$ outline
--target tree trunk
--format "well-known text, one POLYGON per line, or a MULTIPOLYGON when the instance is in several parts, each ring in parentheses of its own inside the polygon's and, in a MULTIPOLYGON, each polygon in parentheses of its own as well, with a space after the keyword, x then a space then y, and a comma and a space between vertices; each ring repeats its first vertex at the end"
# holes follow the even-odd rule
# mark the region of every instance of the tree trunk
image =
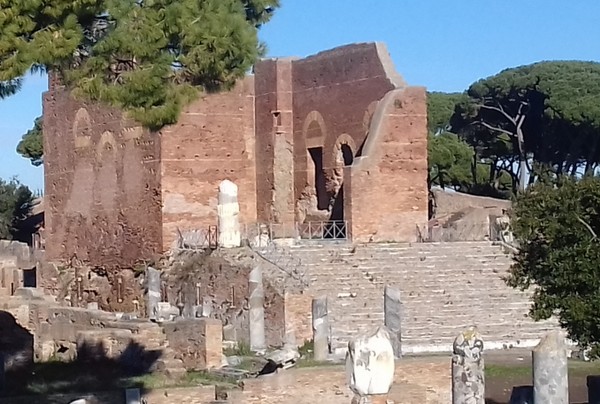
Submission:
POLYGON ((527 167, 526 154, 524 148, 524 138, 522 130, 521 125, 517 125, 517 136, 519 151, 520 170, 519 177, 519 191, 525 191, 526 187, 526 181, 527 167))

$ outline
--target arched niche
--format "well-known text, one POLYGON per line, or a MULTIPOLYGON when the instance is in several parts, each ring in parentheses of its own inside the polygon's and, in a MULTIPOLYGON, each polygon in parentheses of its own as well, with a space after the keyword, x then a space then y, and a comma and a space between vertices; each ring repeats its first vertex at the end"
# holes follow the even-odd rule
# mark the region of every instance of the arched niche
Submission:
POLYGON ((81 108, 75 113, 75 118, 73 124, 72 131, 74 138, 75 144, 75 148, 79 149, 82 148, 86 148, 91 145, 92 127, 92 123, 91 118, 86 108, 81 108))

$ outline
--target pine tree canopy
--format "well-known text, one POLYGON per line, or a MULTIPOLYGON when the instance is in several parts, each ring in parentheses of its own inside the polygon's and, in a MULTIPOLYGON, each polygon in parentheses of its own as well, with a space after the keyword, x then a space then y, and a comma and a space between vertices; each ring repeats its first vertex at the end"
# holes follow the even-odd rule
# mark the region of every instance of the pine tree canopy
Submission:
POLYGON ((182 107, 196 97, 200 91, 215 91, 229 88, 249 70, 258 57, 264 53, 264 47, 258 39, 258 28, 269 20, 279 1, 274 0, 0 0, 0 99, 18 90, 21 78, 30 70, 52 70, 58 72, 67 85, 74 88, 74 95, 122 108, 147 127, 155 129, 176 121, 182 107))

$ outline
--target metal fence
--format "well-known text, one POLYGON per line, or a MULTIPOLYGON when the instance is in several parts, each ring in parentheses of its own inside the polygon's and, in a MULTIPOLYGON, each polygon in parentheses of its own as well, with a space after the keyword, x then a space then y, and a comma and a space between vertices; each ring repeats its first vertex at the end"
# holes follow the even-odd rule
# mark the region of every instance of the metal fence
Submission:
POLYGON ((212 225, 202 229, 195 229, 182 231, 177 227, 177 238, 175 242, 175 249, 182 250, 192 250, 215 249, 218 247, 218 233, 216 225, 212 225))
POLYGON ((419 242, 444 242, 467 241, 496 241, 517 247, 517 243, 513 238, 508 220, 503 217, 499 216, 490 215, 489 220, 479 222, 461 221, 461 220, 448 223, 437 223, 433 220, 429 222, 427 227, 423 229, 417 227, 417 238, 419 242))
POLYGON ((268 245, 274 240, 290 239, 291 240, 314 240, 318 241, 333 240, 348 240, 348 225, 346 221, 324 221, 320 222, 312 222, 283 224, 279 223, 261 223, 244 225, 243 238, 247 240, 251 246, 259 247, 268 245))

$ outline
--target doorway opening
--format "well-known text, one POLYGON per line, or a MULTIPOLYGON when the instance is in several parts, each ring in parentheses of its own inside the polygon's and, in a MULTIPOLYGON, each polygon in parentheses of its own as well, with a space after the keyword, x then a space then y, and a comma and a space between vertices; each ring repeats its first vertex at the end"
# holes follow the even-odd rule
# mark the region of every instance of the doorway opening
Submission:
POLYGON ((326 187, 326 180, 323 167, 323 147, 315 147, 313 148, 308 148, 308 152, 311 158, 313 165, 309 169, 309 175, 313 185, 314 185, 317 201, 317 210, 327 210, 329 206, 329 200, 326 187))

